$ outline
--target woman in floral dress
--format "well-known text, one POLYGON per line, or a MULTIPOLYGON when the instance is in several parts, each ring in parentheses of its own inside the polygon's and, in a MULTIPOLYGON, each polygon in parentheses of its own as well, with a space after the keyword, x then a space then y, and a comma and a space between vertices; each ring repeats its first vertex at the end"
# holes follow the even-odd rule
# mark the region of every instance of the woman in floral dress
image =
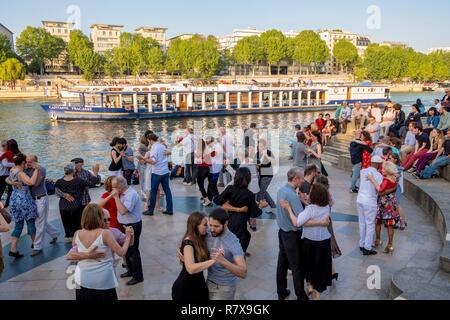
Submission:
POLYGON ((383 164, 382 173, 384 178, 380 186, 371 175, 367 176, 379 193, 378 202, 378 208, 376 220, 376 238, 374 247, 379 247, 381 244, 381 225, 384 224, 388 231, 388 243, 383 253, 388 253, 392 254, 394 250, 393 244, 394 230, 395 225, 399 222, 400 218, 397 201, 397 188, 398 184, 397 179, 397 175, 398 171, 396 165, 391 162, 386 162, 383 164))

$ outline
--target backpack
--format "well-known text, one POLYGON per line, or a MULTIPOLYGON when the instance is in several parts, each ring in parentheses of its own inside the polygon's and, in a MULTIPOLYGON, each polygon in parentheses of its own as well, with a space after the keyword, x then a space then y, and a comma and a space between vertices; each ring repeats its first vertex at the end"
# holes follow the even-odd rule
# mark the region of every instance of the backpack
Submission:
POLYGON ((174 165, 172 170, 171 173, 171 177, 175 178, 180 177, 184 177, 184 170, 183 166, 178 165, 174 165))

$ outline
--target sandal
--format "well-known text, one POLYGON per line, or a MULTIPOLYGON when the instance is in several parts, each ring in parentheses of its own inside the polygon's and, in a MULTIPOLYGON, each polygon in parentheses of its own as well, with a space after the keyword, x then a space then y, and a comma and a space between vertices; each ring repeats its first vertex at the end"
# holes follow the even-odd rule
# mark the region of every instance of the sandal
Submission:
POLYGON ((374 244, 373 245, 374 248, 377 248, 382 245, 382 241, 380 240, 375 240, 374 244))
POLYGON ((384 253, 389 254, 393 254, 394 250, 393 246, 391 245, 390 247, 389 245, 385 248, 384 253))

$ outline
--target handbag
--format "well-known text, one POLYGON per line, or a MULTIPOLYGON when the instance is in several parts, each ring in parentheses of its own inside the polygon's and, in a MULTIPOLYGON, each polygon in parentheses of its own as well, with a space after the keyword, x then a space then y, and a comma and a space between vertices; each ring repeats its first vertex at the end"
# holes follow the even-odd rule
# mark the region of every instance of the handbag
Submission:
POLYGON ((7 223, 8 224, 10 224, 12 222, 12 218, 11 216, 6 209, 0 209, 0 212, 7 223))
POLYGON ((45 185, 47 192, 48 195, 54 195, 56 193, 55 188, 55 182, 52 180, 46 179, 45 181, 45 185))

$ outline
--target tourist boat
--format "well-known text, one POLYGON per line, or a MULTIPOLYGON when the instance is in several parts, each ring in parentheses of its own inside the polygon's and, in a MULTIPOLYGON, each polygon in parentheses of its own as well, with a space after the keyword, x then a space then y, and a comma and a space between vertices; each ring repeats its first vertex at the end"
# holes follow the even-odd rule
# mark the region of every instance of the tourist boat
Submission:
POLYGON ((78 96, 77 102, 65 100, 57 104, 45 104, 41 106, 53 120, 70 119, 78 120, 83 119, 136 119, 182 117, 222 116, 242 114, 291 112, 320 111, 333 110, 344 101, 351 103, 360 102, 364 104, 375 103, 385 103, 389 98, 389 89, 384 86, 365 84, 347 85, 289 86, 283 87, 262 87, 254 85, 242 85, 222 84, 212 87, 196 87, 185 84, 160 84, 145 86, 138 86, 90 87, 85 90, 70 91, 71 98, 78 96))

